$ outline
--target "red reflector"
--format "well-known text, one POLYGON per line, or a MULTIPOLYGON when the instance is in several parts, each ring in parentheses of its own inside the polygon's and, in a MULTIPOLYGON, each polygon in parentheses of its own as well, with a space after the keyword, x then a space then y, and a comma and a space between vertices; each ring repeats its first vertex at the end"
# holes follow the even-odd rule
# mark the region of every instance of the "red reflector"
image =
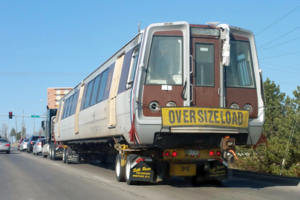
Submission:
POLYGON ((197 157, 200 157, 200 154, 198 154, 197 157))
POLYGON ((219 152, 218 150, 216 153, 217 156, 220 156, 221 154, 220 150, 219 152))
POLYGON ((175 151, 173 153, 172 151, 172 156, 175 157, 179 154, 175 151))
POLYGON ((136 163, 138 163, 142 161, 146 161, 145 160, 144 158, 140 158, 136 160, 136 163))
POLYGON ((167 151, 164 153, 165 157, 169 157, 170 155, 171 154, 167 151))
POLYGON ((212 151, 210 151, 209 154, 210 156, 214 156, 214 152, 212 151))
POLYGON ((10 146, 10 144, 6 144, 5 146, 10 146))
POLYGON ((192 159, 194 156, 195 155, 191 155, 192 159))

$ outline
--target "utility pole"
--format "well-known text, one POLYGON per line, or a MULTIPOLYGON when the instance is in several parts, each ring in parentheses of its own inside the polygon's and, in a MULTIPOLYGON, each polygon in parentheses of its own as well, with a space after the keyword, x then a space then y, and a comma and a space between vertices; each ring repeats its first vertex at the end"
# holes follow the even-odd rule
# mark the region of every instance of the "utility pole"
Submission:
POLYGON ((23 111, 22 124, 21 137, 22 139, 23 137, 23 131, 24 127, 23 129, 24 125, 24 109, 23 111))
POLYGON ((17 139, 17 132, 18 134, 17 127, 17 117, 15 115, 15 119, 16 131, 16 141, 17 139))
POLYGON ((33 136, 35 133, 35 118, 33 118, 34 120, 34 129, 33 136))

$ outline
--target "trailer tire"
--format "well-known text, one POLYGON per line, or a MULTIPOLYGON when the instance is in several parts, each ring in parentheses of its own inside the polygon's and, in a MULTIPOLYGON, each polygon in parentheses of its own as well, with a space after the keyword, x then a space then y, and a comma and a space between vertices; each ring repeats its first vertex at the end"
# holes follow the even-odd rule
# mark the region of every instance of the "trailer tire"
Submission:
POLYGON ((43 158, 46 158, 47 156, 48 155, 43 155, 43 158))
POLYGON ((121 162, 122 158, 121 154, 118 154, 116 157, 115 168, 116 178, 118 182, 124 182, 125 180, 125 166, 123 167, 121 166, 121 162))
POLYGON ((52 143, 51 153, 52 151, 51 156, 52 156, 51 160, 56 160, 55 153, 56 149, 55 151, 55 146, 57 145, 53 144, 52 143))
POLYGON ((132 185, 136 184, 136 181, 133 181, 131 177, 131 162, 138 156, 135 154, 129 154, 127 157, 126 161, 125 170, 125 179, 128 185, 132 185))

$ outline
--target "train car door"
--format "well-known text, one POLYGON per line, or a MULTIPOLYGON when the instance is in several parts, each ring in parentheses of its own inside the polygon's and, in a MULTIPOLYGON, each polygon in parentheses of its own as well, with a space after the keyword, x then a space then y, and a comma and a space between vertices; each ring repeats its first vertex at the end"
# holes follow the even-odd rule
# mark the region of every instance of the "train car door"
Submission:
POLYGON ((220 51, 219 38, 206 38, 194 36, 192 34, 192 38, 191 42, 193 59, 192 63, 193 65, 192 68, 193 70, 191 80, 191 106, 206 107, 220 107, 220 100, 218 92, 220 85, 220 51))
POLYGON ((76 91, 80 93, 75 95, 78 95, 77 99, 78 98, 77 104, 73 105, 76 106, 77 106, 75 112, 75 119, 74 117, 75 123, 74 129, 75 134, 78 134, 79 132, 79 114, 81 106, 83 94, 84 92, 85 84, 82 84, 79 91, 76 91))
POLYGON ((112 80, 112 83, 109 95, 108 106, 108 127, 110 128, 114 128, 116 125, 116 98, 117 96, 120 79, 121 74, 123 65, 124 58, 124 54, 119 57, 118 57, 116 62, 112 80))

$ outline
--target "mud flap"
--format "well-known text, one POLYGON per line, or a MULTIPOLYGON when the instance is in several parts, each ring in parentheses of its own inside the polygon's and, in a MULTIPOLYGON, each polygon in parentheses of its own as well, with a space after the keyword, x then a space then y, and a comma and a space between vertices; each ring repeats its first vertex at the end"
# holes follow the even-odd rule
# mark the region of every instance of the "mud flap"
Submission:
POLYGON ((219 161, 211 161, 213 162, 209 162, 210 166, 208 173, 207 172, 205 178, 207 181, 214 180, 222 180, 226 178, 228 178, 228 170, 227 166, 226 166, 219 161))
POLYGON ((153 182, 154 180, 154 173, 152 159, 149 162, 145 161, 140 161, 137 163, 135 163, 139 160, 137 159, 141 159, 141 157, 138 157, 138 158, 134 160, 131 166, 131 171, 130 176, 131 174, 131 179, 134 181, 149 182, 153 182))
POLYGON ((68 151, 67 154, 66 158, 66 162, 71 163, 80 163, 81 159, 79 154, 75 153, 75 151, 73 151, 70 149, 66 150, 68 151))
POLYGON ((55 152, 54 150, 55 154, 55 158, 58 159, 62 158, 63 156, 63 148, 61 147, 55 147, 55 152))

